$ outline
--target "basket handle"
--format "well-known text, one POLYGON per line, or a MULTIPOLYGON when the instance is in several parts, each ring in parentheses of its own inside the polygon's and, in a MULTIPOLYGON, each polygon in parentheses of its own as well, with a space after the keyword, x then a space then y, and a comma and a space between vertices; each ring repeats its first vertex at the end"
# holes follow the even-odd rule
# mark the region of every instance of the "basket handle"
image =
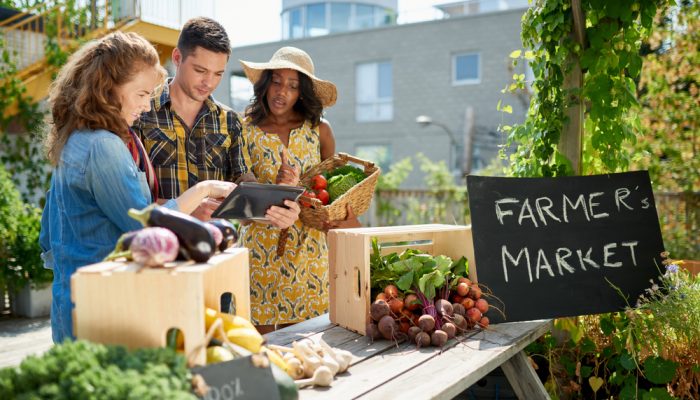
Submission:
POLYGON ((374 167, 375 163, 355 157, 346 153, 341 152, 337 154, 345 161, 350 161, 354 163, 359 164, 365 167, 365 171, 366 169, 374 167))
MULTIPOLYGON (((309 197, 304 194, 302 194, 299 199, 299 203, 305 202, 310 205, 311 208, 317 209, 323 207, 323 203, 317 198, 315 198, 309 197)), ((304 204, 301 205, 304 206, 304 204)))

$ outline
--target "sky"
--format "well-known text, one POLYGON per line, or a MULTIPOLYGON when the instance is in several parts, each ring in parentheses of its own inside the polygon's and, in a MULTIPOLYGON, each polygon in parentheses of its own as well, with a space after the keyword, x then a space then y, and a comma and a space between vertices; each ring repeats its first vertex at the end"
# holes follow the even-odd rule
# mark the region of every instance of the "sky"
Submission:
MULTIPOLYGON (((225 26, 233 47, 237 47, 281 40, 281 12, 282 0, 215 0, 215 18, 225 26)), ((398 23, 405 23, 433 19, 440 14, 432 6, 436 4, 442 4, 454 2, 454 0, 398 0, 398 23)))

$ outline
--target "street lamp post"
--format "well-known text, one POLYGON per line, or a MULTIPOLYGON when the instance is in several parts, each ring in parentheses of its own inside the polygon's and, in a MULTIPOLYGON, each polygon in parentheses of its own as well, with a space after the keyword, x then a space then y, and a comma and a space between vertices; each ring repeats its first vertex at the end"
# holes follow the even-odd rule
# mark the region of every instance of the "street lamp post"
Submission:
POLYGON ((450 167, 457 170, 461 173, 461 163, 460 161, 461 157, 460 144, 451 130, 444 124, 433 120, 430 116, 424 115, 419 115, 416 119, 416 123, 424 127, 431 125, 437 126, 441 128, 446 132, 449 137, 451 146, 450 147, 450 159, 449 163, 450 167), (452 165, 452 152, 453 148, 456 153, 455 166, 452 165))

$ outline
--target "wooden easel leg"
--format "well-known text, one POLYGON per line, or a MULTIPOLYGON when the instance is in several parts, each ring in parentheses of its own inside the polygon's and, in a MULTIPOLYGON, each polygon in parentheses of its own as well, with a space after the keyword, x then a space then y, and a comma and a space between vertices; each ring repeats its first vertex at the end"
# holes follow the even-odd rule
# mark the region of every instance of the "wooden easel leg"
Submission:
POLYGON ((522 400, 547 399, 551 399, 546 391, 535 371, 524 352, 520 351, 500 366, 503 371, 510 384, 518 398, 522 400))

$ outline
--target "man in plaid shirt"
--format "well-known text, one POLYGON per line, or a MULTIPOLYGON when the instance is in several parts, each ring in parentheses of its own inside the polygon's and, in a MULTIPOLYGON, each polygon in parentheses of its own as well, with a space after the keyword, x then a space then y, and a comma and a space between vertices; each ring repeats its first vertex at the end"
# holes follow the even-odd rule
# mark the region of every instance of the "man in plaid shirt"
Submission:
MULTIPOLYGON (((151 100, 151 110, 141 115, 132 128, 140 137, 151 160, 158 178, 160 199, 175 198, 198 182, 205 180, 219 180, 236 182, 255 181, 255 177, 247 170, 242 152, 243 140, 241 133, 241 120, 237 113, 214 99, 212 93, 221 81, 231 51, 229 39, 223 27, 213 19, 199 17, 187 21, 181 32, 177 47, 173 50, 172 59, 177 69, 176 76, 167 80, 156 92, 151 100)), ((192 214, 204 221, 209 218, 220 202, 209 198, 192 214)))

